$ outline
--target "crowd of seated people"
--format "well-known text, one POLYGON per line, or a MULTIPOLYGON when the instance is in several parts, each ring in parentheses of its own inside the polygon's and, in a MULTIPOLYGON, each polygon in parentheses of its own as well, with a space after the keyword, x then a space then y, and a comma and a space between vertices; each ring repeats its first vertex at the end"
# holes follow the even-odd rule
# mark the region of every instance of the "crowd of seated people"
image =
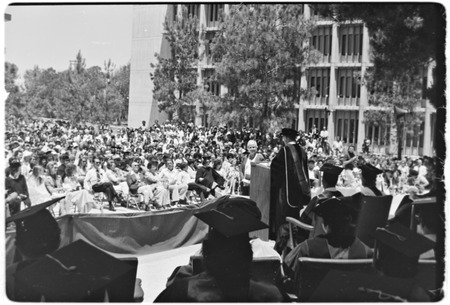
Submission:
MULTIPOLYGON (((259 130, 251 128, 236 129, 214 126, 207 128, 190 123, 174 122, 157 123, 146 128, 114 128, 104 125, 96 126, 85 123, 73 124, 63 121, 42 119, 30 121, 10 117, 6 123, 5 142, 6 153, 5 168, 6 178, 10 175, 9 161, 13 159, 20 161, 20 172, 29 186, 32 200, 21 207, 41 202, 48 197, 70 194, 60 212, 67 213, 73 208, 86 211, 95 206, 94 193, 105 192, 111 211, 118 202, 126 207, 130 196, 141 202, 146 210, 195 203, 210 197, 226 194, 240 194, 248 196, 252 164, 271 161, 281 146, 281 142, 277 133, 262 134, 259 130), (150 163, 156 163, 158 167, 151 169, 150 163), (97 171, 102 179, 97 179, 97 171), (101 184, 93 187, 94 182, 101 184), (66 181, 68 173, 70 178, 66 181)), ((357 165, 362 160, 381 170, 374 185, 384 194, 404 193, 413 196, 427 192, 431 188, 434 172, 434 159, 427 157, 414 159, 406 157, 401 160, 391 157, 357 153, 353 146, 347 148, 339 139, 333 149, 319 151, 310 149, 313 142, 327 142, 327 132, 300 133, 298 140, 308 152, 309 164, 309 176, 313 182, 311 186, 317 194, 322 189, 319 169, 325 161, 344 168, 336 185, 345 188, 362 187, 361 170, 357 165)))

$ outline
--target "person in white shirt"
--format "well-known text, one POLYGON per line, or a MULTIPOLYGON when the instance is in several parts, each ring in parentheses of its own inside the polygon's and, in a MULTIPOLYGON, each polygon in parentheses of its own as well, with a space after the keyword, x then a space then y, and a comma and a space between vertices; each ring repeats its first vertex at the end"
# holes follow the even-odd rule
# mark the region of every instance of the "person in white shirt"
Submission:
POLYGON ((150 160, 147 166, 148 170, 145 174, 145 179, 149 186, 153 188, 154 199, 154 203, 157 208, 161 208, 170 207, 170 192, 168 188, 168 184, 163 182, 158 172, 158 160, 150 160))
POLYGON ((21 174, 27 179, 31 176, 32 172, 31 173, 31 168, 30 161, 33 155, 33 153, 27 150, 23 152, 21 171, 21 174))
MULTIPOLYGON (((109 180, 113 185, 113 186, 120 196, 126 197, 127 196, 129 192, 125 174, 122 170, 117 167, 114 158, 112 158, 107 161, 107 165, 106 174, 109 180)), ((126 206, 126 203, 121 205, 126 206)))
MULTIPOLYGON (((413 169, 417 171, 419 176, 424 177, 426 177, 428 172, 427 169, 427 168, 424 164, 423 166, 423 162, 421 158, 420 158, 416 160, 416 164, 413 169)), ((24 155, 25 157, 25 152, 24 155)))
POLYGON ((244 156, 240 167, 242 180, 243 184, 243 195, 249 195, 250 193, 251 168, 251 164, 258 164, 264 161, 263 155, 257 151, 258 148, 256 140, 248 140, 247 147, 248 155, 244 156))
MULTIPOLYGON (((177 184, 181 186, 187 190, 189 189, 189 183, 193 182, 188 172, 188 164, 184 162, 182 162, 178 164, 177 165, 178 174, 177 179, 177 184)), ((187 204, 186 195, 185 193, 184 198, 183 200, 180 197, 179 204, 187 204)))
POLYGON ((116 211, 113 204, 113 200, 116 199, 120 202, 122 202, 114 188, 112 183, 109 180, 107 176, 105 171, 101 167, 101 160, 96 156, 93 161, 93 168, 88 171, 84 180, 84 188, 92 192, 101 192, 105 194, 107 198, 109 205, 109 209, 112 211, 116 211))
POLYGON ((140 164, 134 160, 131 165, 131 169, 127 176, 127 182, 130 194, 142 194, 144 197, 144 202, 147 211, 150 210, 150 206, 151 202, 154 198, 153 187, 144 182, 144 172, 141 168, 140 164))
POLYGON ((321 132, 320 133, 320 137, 324 139, 327 139, 328 137, 328 132, 325 126, 324 126, 321 132))
POLYGON ((44 168, 38 164, 33 167, 32 173, 26 180, 28 188, 29 196, 32 205, 36 205, 42 203, 51 199, 51 195, 47 189, 45 185, 44 168))
POLYGON ((91 207, 90 203, 94 203, 94 199, 91 193, 87 190, 82 188, 75 175, 76 171, 76 166, 72 164, 67 166, 65 171, 66 175, 63 182, 63 187, 66 192, 66 198, 60 202, 60 215, 71 214, 73 205, 76 205, 78 212, 89 212, 91 207))
POLYGON ((182 203, 186 201, 186 195, 188 187, 187 185, 182 185, 178 183, 178 170, 174 169, 174 164, 172 159, 168 159, 166 163, 166 168, 161 168, 161 179, 168 182, 169 188, 171 192, 171 200, 172 204, 177 204, 181 199, 182 203))

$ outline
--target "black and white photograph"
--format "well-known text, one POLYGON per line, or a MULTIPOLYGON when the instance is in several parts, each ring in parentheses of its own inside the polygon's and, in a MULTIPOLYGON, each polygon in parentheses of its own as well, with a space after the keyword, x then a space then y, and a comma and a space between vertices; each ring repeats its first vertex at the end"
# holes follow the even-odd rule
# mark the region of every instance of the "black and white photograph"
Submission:
POLYGON ((445 181, 447 148, 446 65, 447 7, 441 2, 251 2, 247 1, 213 2, 75 2, 4 2, 3 43, 4 62, 1 125, 3 163, 4 225, 3 302, 20 302, 223 303, 440 302, 447 299, 446 259, 446 194, 445 181))

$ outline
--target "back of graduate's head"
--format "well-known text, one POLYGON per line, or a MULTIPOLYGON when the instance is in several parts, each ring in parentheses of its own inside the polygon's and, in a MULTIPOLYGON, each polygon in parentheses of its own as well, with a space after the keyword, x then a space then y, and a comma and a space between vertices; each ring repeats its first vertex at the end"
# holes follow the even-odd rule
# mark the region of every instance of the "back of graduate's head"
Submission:
POLYGON ((335 187, 339 178, 339 176, 343 169, 342 167, 339 167, 329 163, 324 163, 320 169, 323 173, 322 178, 323 186, 326 187, 335 187))
POLYGON ((210 275, 219 280, 222 279, 226 281, 233 279, 237 281, 242 280, 248 280, 250 276, 253 253, 249 239, 248 234, 246 233, 236 236, 230 237, 226 237, 215 229, 211 229, 202 244, 202 253, 204 258, 205 268, 210 275))
POLYGON ((249 238, 249 232, 256 230, 267 228, 267 225, 261 222, 261 213, 254 201, 240 197, 231 198, 228 196, 223 196, 217 200, 217 207, 208 211, 195 214, 195 215, 210 226, 209 232, 203 243, 202 251, 207 272, 215 278, 221 283, 228 285, 233 285, 240 282, 244 283, 249 281, 253 254, 249 238))
POLYGON ((352 197, 345 197, 339 198, 333 197, 323 201, 314 209, 315 213, 323 218, 324 225, 328 228, 328 233, 332 233, 338 235, 352 235, 354 232, 352 224, 355 217, 355 213, 352 207, 352 197))
POLYGON ((45 207, 45 203, 40 205, 29 208, 13 216, 6 221, 14 221, 16 225, 15 245, 22 255, 27 259, 38 258, 53 252, 59 248, 61 239, 60 238, 60 228, 56 220, 46 208, 45 207))

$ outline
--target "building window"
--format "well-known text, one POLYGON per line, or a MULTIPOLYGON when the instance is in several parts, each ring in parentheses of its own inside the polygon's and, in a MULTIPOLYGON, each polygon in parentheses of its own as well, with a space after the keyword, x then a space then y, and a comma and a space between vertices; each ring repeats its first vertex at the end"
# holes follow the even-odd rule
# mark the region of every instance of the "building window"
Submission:
MULTIPOLYGON (((346 102, 349 104, 353 104, 357 105, 360 97, 361 92, 361 88, 359 70, 355 69, 339 69, 337 74, 337 78, 338 84, 337 83, 338 92, 338 96, 341 100, 342 98, 348 99, 352 98, 350 102, 346 102)), ((340 101, 339 99, 338 103, 347 103, 344 101, 340 101)))
POLYGON ((198 4, 188 4, 186 5, 187 9, 188 17, 189 15, 193 17, 195 17, 194 16, 198 18, 199 17, 200 9, 200 5, 198 4))
POLYGON ((341 44, 341 55, 346 55, 346 51, 347 35, 342 35, 341 44))
POLYGON ((344 58, 340 60, 360 61, 360 57, 362 53, 362 45, 363 25, 344 25, 339 28, 340 46, 340 53, 344 58))
POLYGON ((212 4, 208 5, 205 5, 206 21, 206 26, 210 28, 215 28, 219 26, 220 15, 224 8, 224 4, 212 4))
MULTIPOLYGON (((314 89, 315 92, 312 92, 316 98, 328 98, 329 94, 329 69, 311 69, 309 73, 310 77, 309 78, 309 89, 312 90, 314 89)), ((325 100, 322 101, 325 103, 325 100)))
MULTIPOLYGON (((332 29, 330 26, 324 27, 323 26, 317 28, 311 38, 311 45, 324 56, 329 56, 331 53, 331 37, 332 37, 331 33, 332 29)), ((326 61, 330 60, 328 58, 324 60, 326 61)))
POLYGON ((216 96, 220 96, 221 92, 220 85, 217 81, 214 80, 214 70, 212 69, 206 69, 208 70, 204 70, 203 76, 205 89, 206 91, 211 92, 212 95, 216 96))
POLYGON ((173 9, 173 20, 174 22, 177 18, 178 10, 178 5, 172 5, 173 9))

